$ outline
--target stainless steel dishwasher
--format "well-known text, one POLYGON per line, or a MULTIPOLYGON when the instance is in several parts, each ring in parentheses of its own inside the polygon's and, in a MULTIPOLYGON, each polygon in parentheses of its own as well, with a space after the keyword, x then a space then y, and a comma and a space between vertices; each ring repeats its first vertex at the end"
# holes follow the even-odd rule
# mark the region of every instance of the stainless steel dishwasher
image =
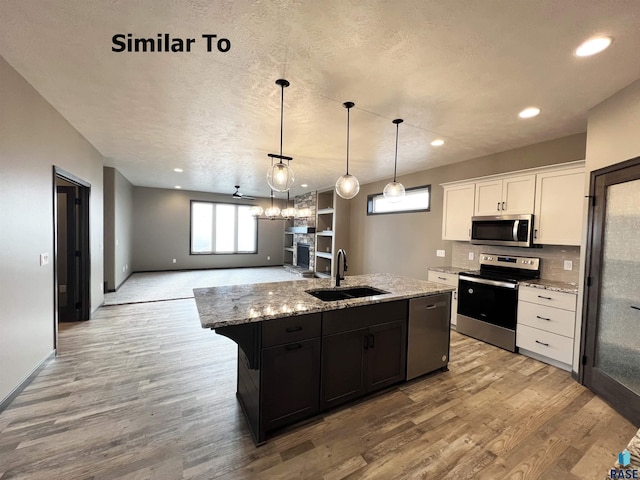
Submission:
POLYGON ((441 294, 411 299, 409 303, 408 337, 407 360, 407 372, 406 379, 409 380, 439 369, 447 369, 449 359, 450 337, 450 321, 451 293, 441 294))

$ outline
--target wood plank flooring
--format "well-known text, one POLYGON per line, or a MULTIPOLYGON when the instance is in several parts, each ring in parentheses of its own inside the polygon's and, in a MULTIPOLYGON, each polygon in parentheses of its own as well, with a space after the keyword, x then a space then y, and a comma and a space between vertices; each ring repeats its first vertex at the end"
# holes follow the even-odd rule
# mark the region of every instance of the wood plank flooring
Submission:
POLYGON ((618 454, 637 429, 561 370, 453 333, 450 371, 408 383, 361 402, 336 410, 271 439, 264 447, 255 448, 235 397, 236 346, 230 340, 201 329, 193 299, 101 308, 93 321, 61 325, 58 355, 0 416, 0 479, 241 479, 256 478, 363 479, 464 478, 483 479, 603 479, 618 454))

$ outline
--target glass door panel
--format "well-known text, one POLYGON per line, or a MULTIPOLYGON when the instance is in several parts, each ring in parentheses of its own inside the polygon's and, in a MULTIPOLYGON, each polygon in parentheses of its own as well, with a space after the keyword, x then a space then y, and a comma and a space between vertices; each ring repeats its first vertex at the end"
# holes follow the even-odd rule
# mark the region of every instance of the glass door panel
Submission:
POLYGON ((606 191, 606 200, 600 281, 600 303, 597 322, 595 367, 636 394, 640 395, 640 179, 607 186, 606 191))

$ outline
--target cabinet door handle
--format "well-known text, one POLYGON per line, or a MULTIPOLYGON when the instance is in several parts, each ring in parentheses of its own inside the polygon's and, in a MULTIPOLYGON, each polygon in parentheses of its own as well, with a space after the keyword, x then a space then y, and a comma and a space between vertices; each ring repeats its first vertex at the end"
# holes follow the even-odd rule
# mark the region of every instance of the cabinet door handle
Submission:
POLYGON ((503 211, 506 210, 506 203, 504 200, 502 203, 502 209, 503 211))
POLYGON ((285 349, 289 351, 296 350, 302 348, 302 345, 298 343, 296 344, 290 344, 285 346, 285 349))
POLYGON ((457 300, 457 293, 459 292, 455 291, 454 290, 453 295, 454 300, 457 300))
POLYGON ((549 318, 542 317, 538 315, 537 314, 536 318, 548 321, 551 321, 551 319, 549 318))
POLYGON ((631 304, 631 308, 636 310, 640 310, 640 307, 632 305, 631 304))
POLYGON ((369 346, 372 348, 374 348, 375 342, 375 336, 372 334, 369 335, 370 341, 369 346))
POLYGON ((366 351, 369 347, 369 335, 365 335, 364 337, 363 335, 363 347, 366 351))
POLYGON ((498 202, 497 205, 497 210, 500 211, 500 208, 501 202, 498 202))
POLYGON ((291 333, 303 330, 303 327, 301 326, 296 326, 292 327, 287 327, 286 329, 286 333, 291 333))
POLYGON ((443 280, 447 280, 445 279, 447 278, 443 277, 438 276, 437 278, 443 280))
POLYGON ((549 344, 548 343, 544 343, 537 340, 535 340, 535 342, 544 346, 549 347, 549 344))
POLYGON ((534 237, 532 238, 537 239, 538 235, 538 229, 534 229, 534 237))
POLYGON ((468 235, 470 239, 471 237, 471 228, 469 228, 469 234, 468 235))
POLYGON ((553 300, 553 298, 544 296, 538 295, 538 299, 539 298, 546 300, 553 300))

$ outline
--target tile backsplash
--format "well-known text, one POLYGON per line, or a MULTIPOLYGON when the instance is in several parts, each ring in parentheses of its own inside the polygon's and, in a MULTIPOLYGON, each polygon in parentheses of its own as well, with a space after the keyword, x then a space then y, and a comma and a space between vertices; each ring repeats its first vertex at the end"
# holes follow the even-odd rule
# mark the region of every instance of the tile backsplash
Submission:
POLYGON ((467 269, 479 269, 479 255, 483 253, 538 257, 541 259, 541 278, 577 284, 579 280, 580 247, 574 246, 566 246, 546 245, 540 248, 499 247, 495 246, 473 245, 467 242, 453 242, 452 253, 452 266, 467 269), (564 260, 569 260, 573 262, 573 270, 564 270, 564 260), (469 260, 469 252, 474 253, 474 260, 469 260))

